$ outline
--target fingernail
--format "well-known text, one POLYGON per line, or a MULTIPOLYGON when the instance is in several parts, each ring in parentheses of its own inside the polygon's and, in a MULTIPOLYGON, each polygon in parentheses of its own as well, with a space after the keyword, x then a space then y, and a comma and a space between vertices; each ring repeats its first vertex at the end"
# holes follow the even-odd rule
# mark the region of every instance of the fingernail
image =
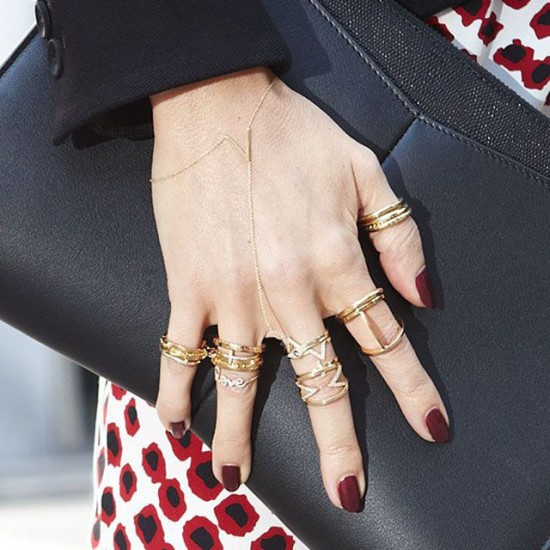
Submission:
POLYGON ((229 491, 235 491, 239 487, 240 483, 240 470, 239 466, 233 465, 224 465, 222 468, 222 478, 223 484, 225 489, 229 491))
POLYGON ((171 432, 174 438, 179 439, 183 437, 185 429, 185 425, 184 422, 179 422, 177 423, 171 423, 171 432))
POLYGON ((441 443, 448 441, 449 437, 449 429, 445 418, 439 409, 435 408, 426 417, 425 421, 428 429, 432 437, 436 442, 441 443))
POLYGON ((350 475, 342 480, 339 484, 338 490, 340 501, 344 509, 349 512, 360 512, 361 508, 361 501, 358 483, 356 476, 350 475))
POLYGON ((416 277, 416 287, 422 301, 428 308, 435 308, 435 302, 434 293, 430 278, 426 266, 416 277))

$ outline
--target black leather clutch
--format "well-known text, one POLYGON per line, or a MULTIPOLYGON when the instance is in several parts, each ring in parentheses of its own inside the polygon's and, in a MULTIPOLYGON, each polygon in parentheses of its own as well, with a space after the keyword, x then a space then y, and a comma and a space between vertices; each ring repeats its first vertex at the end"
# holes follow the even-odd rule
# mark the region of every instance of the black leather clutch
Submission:
MULTIPOLYGON (((352 339, 334 317, 326 320, 348 377, 357 430, 368 465, 369 485, 365 511, 356 516, 334 508, 324 494, 305 406, 296 392, 291 368, 278 345, 269 346, 256 409, 254 464, 249 486, 312 549, 512 550, 547 547, 550 534, 550 313, 550 253, 550 185, 550 121, 405 10, 388 0, 265 0, 266 5, 292 52, 292 68, 279 76, 330 114, 347 132, 376 151, 395 190, 411 204, 423 236, 429 270, 435 277, 437 310, 413 309, 390 289, 367 242, 363 244, 377 284, 385 287, 392 309, 405 319, 408 335, 446 402, 452 422, 452 441, 443 447, 425 442, 411 430, 374 367, 360 359, 352 339)), ((32 32, 1 72, 0 81, 0 317, 96 373, 104 375, 150 401, 155 401, 159 359, 158 338, 166 327, 169 307, 162 259, 153 217, 148 180, 152 142, 117 140, 83 150, 51 146, 52 81, 45 67, 43 42, 32 32)), ((193 387, 194 430, 209 443, 216 409, 212 370, 203 365, 193 387)))

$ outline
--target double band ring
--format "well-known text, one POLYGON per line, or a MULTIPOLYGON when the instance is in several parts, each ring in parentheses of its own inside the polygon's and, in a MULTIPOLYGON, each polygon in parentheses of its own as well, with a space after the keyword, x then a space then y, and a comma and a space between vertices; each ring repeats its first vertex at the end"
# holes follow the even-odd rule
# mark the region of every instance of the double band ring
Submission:
MULTIPOLYGON (((382 288, 378 288, 370 292, 335 315, 337 319, 344 323, 347 323, 359 316, 370 326, 367 318, 364 312, 374 306, 375 304, 384 299, 384 293, 382 288)), ((382 343, 375 333, 372 334, 379 344, 379 348, 369 348, 361 347, 361 351, 368 356, 376 356, 388 352, 396 346, 404 335, 404 322, 401 318, 397 319, 400 329, 392 341, 387 344, 382 343)))
POLYGON ((206 342, 203 340, 200 348, 190 348, 179 344, 167 338, 166 333, 160 337, 159 348, 162 354, 171 359, 185 366, 194 367, 209 355, 206 346, 206 342))
POLYGON ((384 299, 384 292, 382 288, 377 288, 377 289, 369 293, 360 299, 350 305, 336 315, 336 318, 342 322, 346 323, 351 321, 361 314, 361 312, 366 310, 374 306, 380 301, 384 299))
POLYGON ((403 199, 399 199, 398 201, 392 204, 365 215, 360 218, 359 221, 365 228, 369 232, 376 232, 393 226, 403 221, 411 215, 411 208, 403 199))

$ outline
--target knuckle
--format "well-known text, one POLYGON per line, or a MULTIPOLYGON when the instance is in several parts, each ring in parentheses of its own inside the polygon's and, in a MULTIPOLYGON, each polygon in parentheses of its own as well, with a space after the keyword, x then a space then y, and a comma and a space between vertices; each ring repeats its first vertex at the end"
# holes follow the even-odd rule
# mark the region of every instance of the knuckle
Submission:
POLYGON ((186 399, 176 400, 160 396, 156 405, 157 413, 161 420, 169 422, 176 421, 181 421, 186 415, 186 414, 190 409, 189 403, 186 399))
POLYGON ((302 288, 307 282, 309 278, 309 270, 305 260, 300 254, 282 251, 281 252, 272 254, 262 267, 262 279, 268 287, 275 288, 279 288, 284 287, 288 289, 297 288, 302 288))
POLYGON ((431 391, 432 385, 430 380, 427 376, 418 375, 412 376, 403 380, 399 388, 399 392, 407 399, 417 399, 425 395, 431 391))
POLYGON ((318 261, 322 269, 326 270, 330 273, 348 273, 358 268, 363 265, 363 258, 358 240, 355 236, 340 230, 331 232, 329 235, 323 237, 323 245, 318 254, 318 261))
POLYGON ((344 458, 348 461, 357 454, 361 452, 357 442, 354 442, 346 439, 344 440, 336 440, 325 445, 321 449, 321 455, 325 458, 331 459, 331 460, 344 458))
POLYGON ((240 262, 229 262, 224 265, 222 270, 219 271, 220 278, 218 283, 224 290, 224 291, 237 292, 250 288, 254 283, 254 274, 250 267, 240 262))
POLYGON ((235 434, 220 433, 214 435, 213 442, 213 447, 215 443, 215 448, 230 448, 245 449, 249 447, 251 441, 250 436, 245 433, 235 434))

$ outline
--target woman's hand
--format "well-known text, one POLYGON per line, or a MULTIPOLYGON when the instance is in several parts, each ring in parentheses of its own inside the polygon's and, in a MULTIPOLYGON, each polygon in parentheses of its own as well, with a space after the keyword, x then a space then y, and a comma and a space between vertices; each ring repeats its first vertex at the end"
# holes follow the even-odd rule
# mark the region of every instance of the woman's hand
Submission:
MULTIPOLYGON (((351 139, 324 111, 276 78, 252 124, 252 186, 259 275, 264 293, 265 314, 273 329, 303 344, 319 336, 324 330, 323 318, 335 314, 377 287, 372 281, 358 239, 357 217, 397 201, 373 152, 351 139)), ((231 136, 237 144, 226 141, 175 178, 152 182, 153 207, 166 269, 171 310, 167 338, 187 347, 199 347, 206 327, 217 323, 220 338, 245 345, 259 345, 269 332, 260 302, 249 211, 246 151, 246 126, 259 99, 273 77, 270 69, 254 68, 151 96, 155 136, 152 175, 154 179, 176 171, 200 157, 225 135, 231 136)), ((323 482, 332 503, 349 511, 359 511, 366 484, 361 454, 354 428, 348 394, 327 405, 308 408, 320 454, 323 482)), ((440 396, 405 335, 394 349, 372 359, 394 394, 405 417, 415 431, 427 441, 446 441, 448 418, 440 396)), ((213 447, 213 474, 231 491, 248 478, 251 468, 251 422, 257 382, 252 382, 244 392, 217 385, 218 405, 213 447)), ((370 234, 392 286, 415 306, 431 306, 431 296, 418 229, 411 217, 396 226, 370 234)), ((162 355, 157 411, 164 426, 179 438, 191 423, 190 388, 196 367, 184 367, 162 355)), ((399 325, 383 300, 366 312, 378 339, 388 344, 399 331, 399 325)), ((360 317, 345 325, 360 345, 368 349, 379 346, 370 328, 360 317)), ((318 360, 310 355, 292 361, 297 375, 311 370, 318 360)), ((325 359, 336 356, 329 341, 325 359)))

